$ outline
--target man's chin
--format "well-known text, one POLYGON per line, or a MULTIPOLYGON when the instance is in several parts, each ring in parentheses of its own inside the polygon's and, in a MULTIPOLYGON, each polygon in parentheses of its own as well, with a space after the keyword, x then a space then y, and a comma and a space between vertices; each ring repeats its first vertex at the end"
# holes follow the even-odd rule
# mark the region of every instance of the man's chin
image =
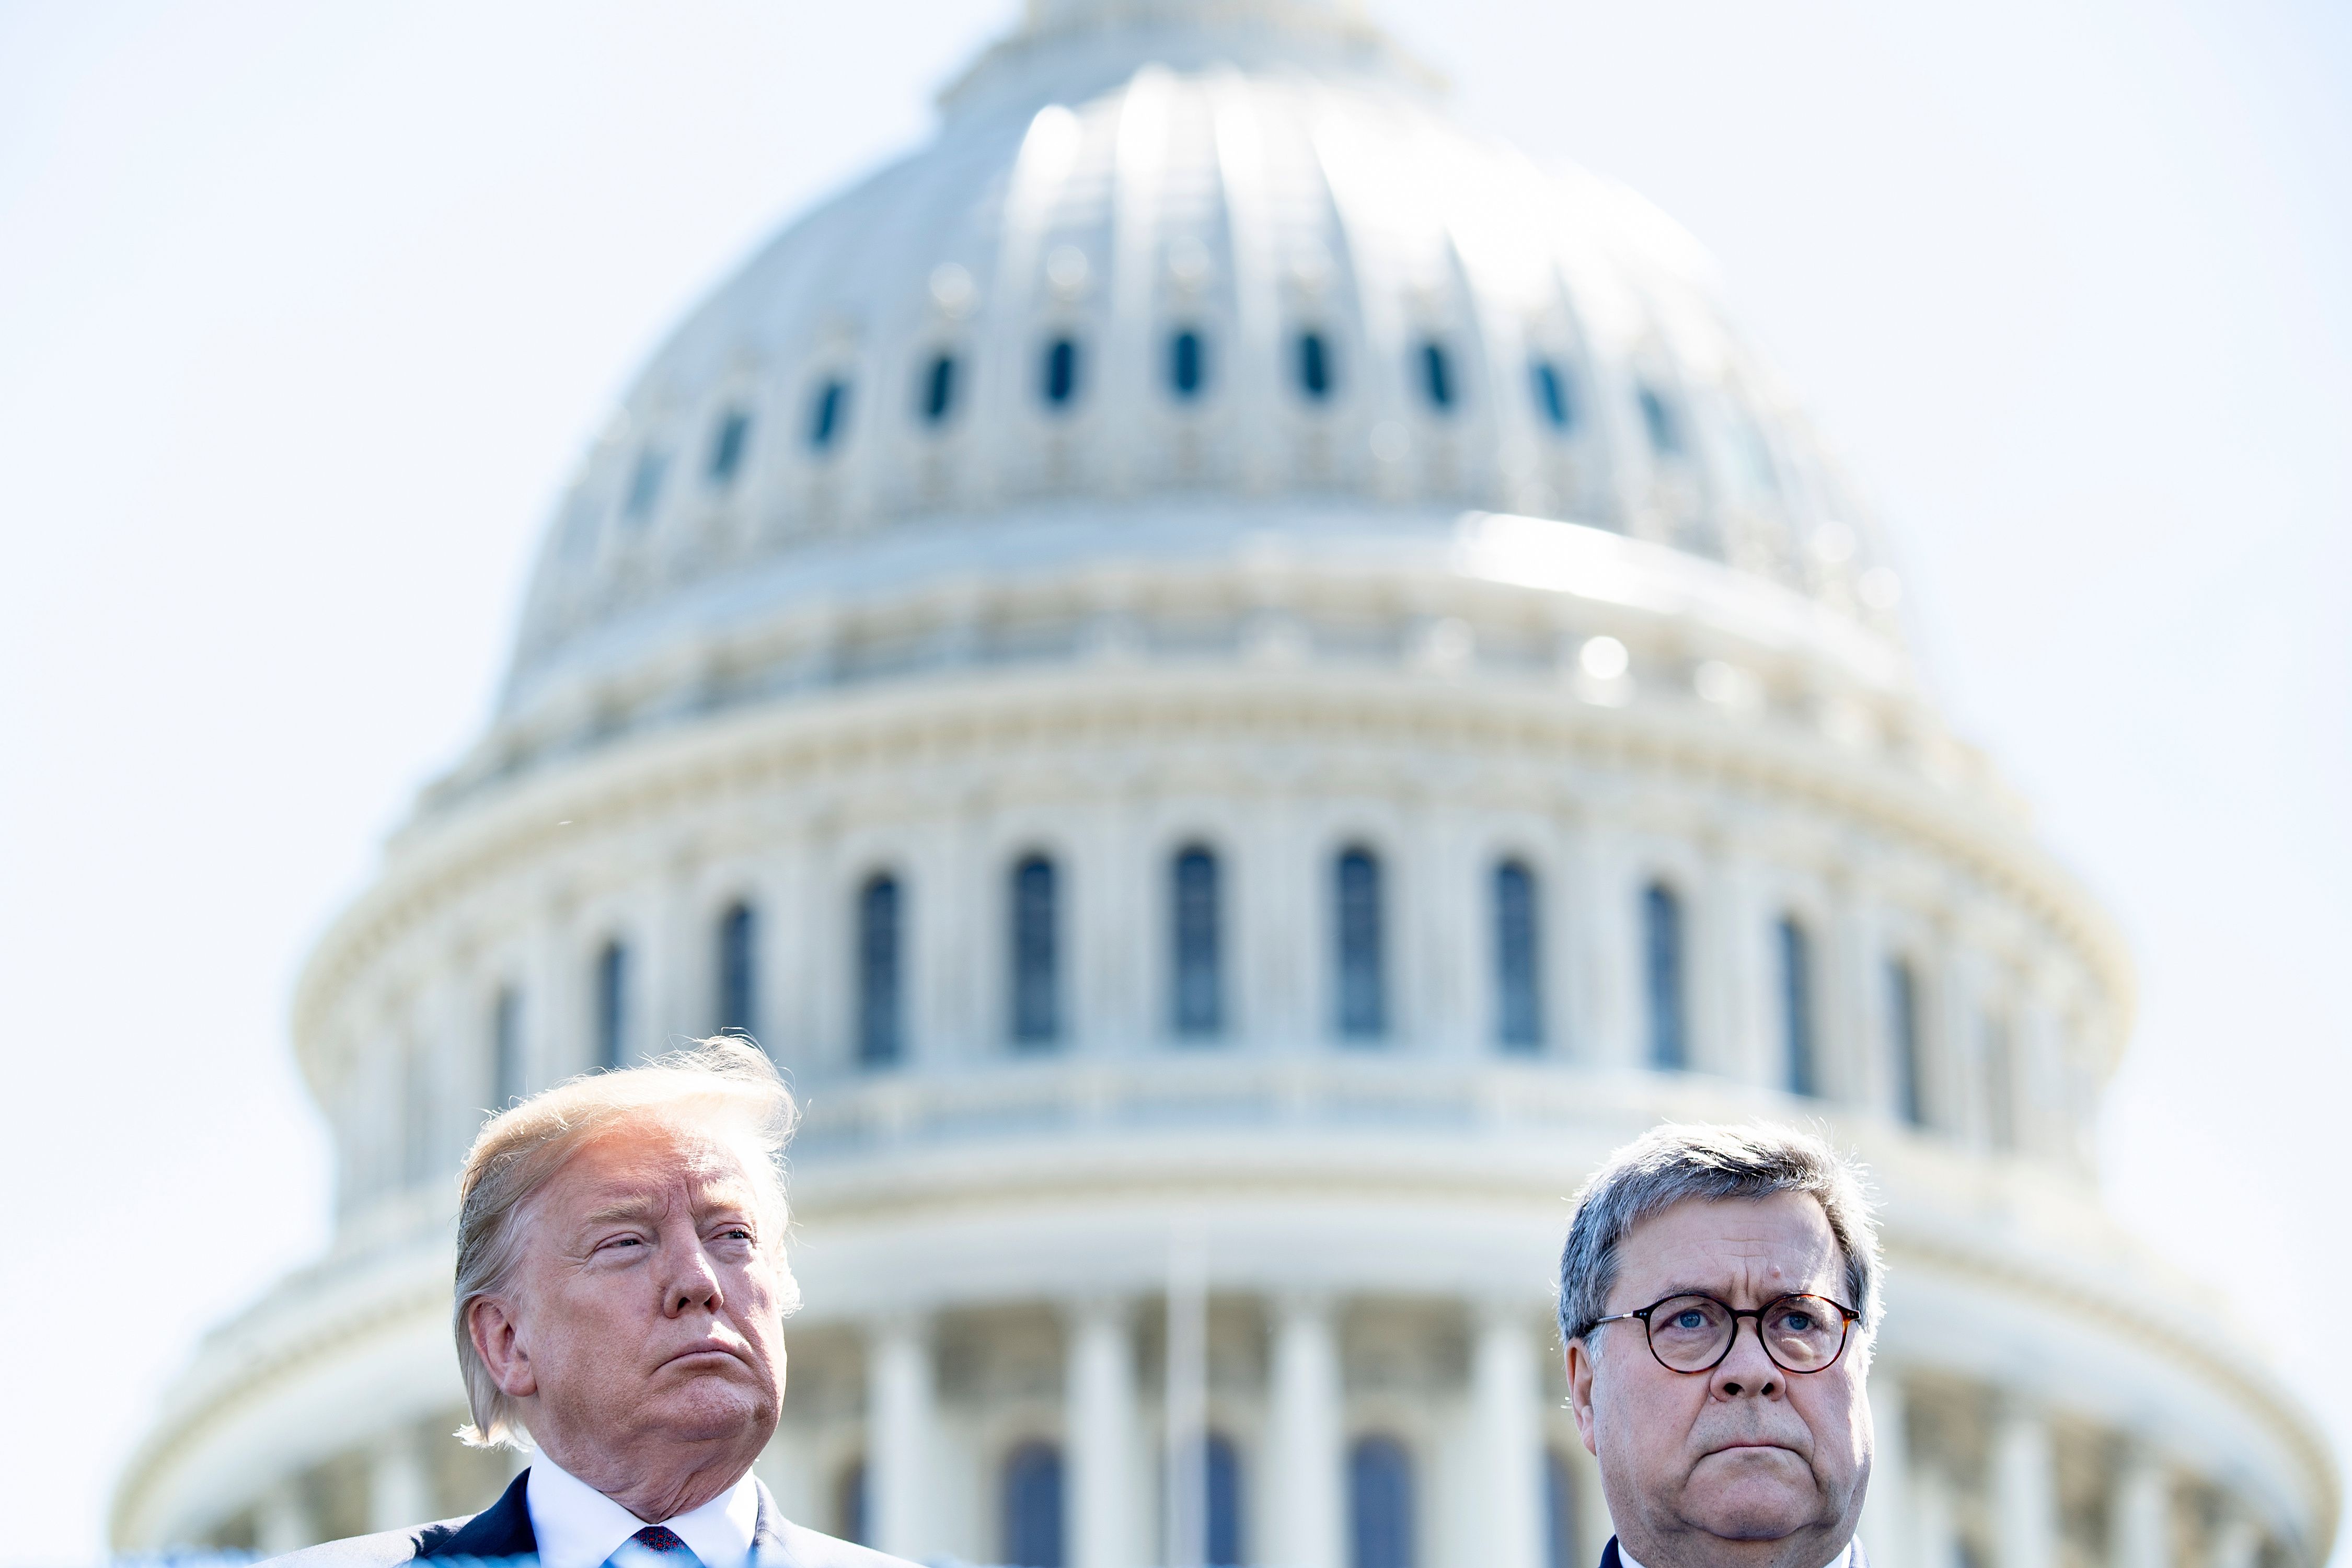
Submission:
POLYGON ((762 1426, 772 1426, 780 1402, 775 1397, 754 1387, 739 1365, 735 1375, 714 1372, 692 1377, 659 1394, 646 1414, 675 1440, 692 1442, 725 1440, 762 1426))
POLYGON ((1707 1455, 1695 1469, 1685 1493, 1684 1516, 1711 1535, 1728 1541, 1769 1541, 1780 1539, 1815 1524, 1821 1508, 1818 1489, 1809 1467, 1792 1450, 1776 1447, 1739 1447, 1707 1455))

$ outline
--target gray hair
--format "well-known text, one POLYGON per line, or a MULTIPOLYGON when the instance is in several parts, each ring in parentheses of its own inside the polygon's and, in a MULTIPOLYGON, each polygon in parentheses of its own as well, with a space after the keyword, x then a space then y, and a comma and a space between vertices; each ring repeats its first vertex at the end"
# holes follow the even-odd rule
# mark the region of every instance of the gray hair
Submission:
POLYGON ((486 1122, 463 1163, 453 1310, 456 1345, 472 1420, 457 1435, 473 1447, 522 1447, 525 1431, 516 1404, 497 1384, 473 1342, 467 1320, 475 1301, 505 1290, 524 1252, 521 1210, 594 1134, 641 1116, 687 1120, 719 1131, 739 1151, 772 1237, 778 1237, 779 1300, 786 1313, 798 1306, 799 1290, 779 1247, 790 1217, 782 1172, 782 1154, 796 1122, 797 1109, 775 1066, 758 1047, 740 1037, 722 1036, 700 1041, 641 1067, 581 1075, 517 1104, 486 1122))
POLYGON ((1880 1289, 1883 1266, 1877 1232, 1859 1165, 1814 1134, 1779 1125, 1666 1124, 1658 1127, 1612 1154, 1580 1188, 1559 1263, 1558 1314, 1562 1343, 1588 1336, 1608 1310, 1606 1303, 1616 1281, 1619 1247, 1626 1235, 1645 1220, 1685 1200, 1759 1199, 1788 1191, 1809 1194, 1819 1202, 1845 1260, 1844 1289, 1866 1335, 1874 1334, 1883 1309, 1880 1289))

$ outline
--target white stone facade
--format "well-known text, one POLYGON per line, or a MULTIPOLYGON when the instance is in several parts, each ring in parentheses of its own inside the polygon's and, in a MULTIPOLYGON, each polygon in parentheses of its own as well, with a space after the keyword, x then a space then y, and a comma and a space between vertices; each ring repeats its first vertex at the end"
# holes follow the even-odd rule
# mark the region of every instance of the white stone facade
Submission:
POLYGON ((1663 1117, 1818 1119, 1872 1163, 1886 1201, 1890 1312, 1872 1381, 1881 1453, 1865 1533, 1888 1568, 2311 1568, 2336 1531, 2333 1458, 2255 1346, 2102 1215, 2088 1167, 2090 1118, 2130 1027, 2129 967, 2111 921, 2038 845, 1985 763, 1948 734, 1915 682, 1876 546, 1783 393, 1738 342, 1684 239, 1597 181, 1559 186, 1444 123, 1414 67, 1357 19, 1311 5, 1057 0, 953 89, 940 142, 796 225, 695 314, 650 368, 553 521, 499 719, 391 844, 382 876, 320 943, 296 999, 297 1050, 337 1133, 339 1228, 332 1252, 208 1341, 120 1489, 117 1543, 283 1545, 481 1505, 507 1462, 460 1449, 447 1297, 451 1171, 487 1105, 580 1071, 744 1024, 790 1068, 807 1113, 791 1163, 805 1310, 791 1327, 792 1393, 763 1470, 793 1516, 913 1556, 1125 1568, 1223 1558, 1289 1568, 1589 1563, 1609 1528, 1560 1389, 1549 1278, 1571 1191, 1598 1157, 1663 1117), (1370 1440, 1411 1509, 1369 1540, 1370 1440), (1230 1474, 1164 1484, 1204 1429, 1230 1474), (1214 890, 1182 905, 1176 864, 1210 853, 1214 890), (877 875, 896 890, 887 942, 866 900, 877 875), (1050 909, 1017 868, 1050 863, 1050 909))

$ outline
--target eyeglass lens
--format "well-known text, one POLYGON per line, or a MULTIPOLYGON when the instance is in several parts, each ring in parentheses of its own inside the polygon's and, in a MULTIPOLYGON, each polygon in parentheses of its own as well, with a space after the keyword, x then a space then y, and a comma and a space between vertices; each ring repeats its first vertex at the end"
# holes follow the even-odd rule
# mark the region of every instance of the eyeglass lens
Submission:
MULTIPOLYGON (((1659 1360, 1673 1371, 1699 1371, 1712 1367, 1726 1355, 1738 1322, 1727 1307, 1709 1297, 1693 1295, 1670 1299, 1653 1309, 1648 1321, 1649 1341, 1659 1360)), ((1847 1323, 1836 1305, 1819 1296, 1796 1295, 1772 1302, 1759 1320, 1759 1335, 1769 1357, 1788 1372, 1816 1371, 1835 1360, 1843 1344, 1847 1323)))

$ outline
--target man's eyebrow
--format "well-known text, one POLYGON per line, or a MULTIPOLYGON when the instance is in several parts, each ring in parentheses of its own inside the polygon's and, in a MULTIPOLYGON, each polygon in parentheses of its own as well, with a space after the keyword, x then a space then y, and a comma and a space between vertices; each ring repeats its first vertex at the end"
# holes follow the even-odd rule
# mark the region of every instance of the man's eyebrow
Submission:
POLYGON ((583 1223, 593 1225, 626 1219, 642 1219, 653 1214, 656 1205, 641 1195, 617 1198, 589 1212, 584 1217, 583 1223))
POLYGON ((755 1211, 758 1206, 757 1194, 745 1184, 729 1182, 707 1184, 698 1189, 690 1200, 696 1212, 706 1213, 719 1210, 755 1211))

